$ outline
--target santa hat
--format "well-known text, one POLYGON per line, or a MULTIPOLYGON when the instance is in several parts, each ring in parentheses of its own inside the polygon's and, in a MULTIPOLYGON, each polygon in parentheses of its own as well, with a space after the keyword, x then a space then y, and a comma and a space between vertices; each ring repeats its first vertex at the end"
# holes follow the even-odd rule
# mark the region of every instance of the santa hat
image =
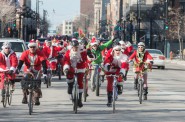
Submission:
POLYGON ((120 42, 119 40, 119 44, 123 45, 124 44, 125 46, 125 42, 121 40, 120 42))
POLYGON ((2 49, 9 48, 11 48, 11 43, 9 42, 4 42, 2 46, 2 49))
POLYGON ((117 45, 113 47, 113 50, 117 50, 117 49, 121 50, 121 46, 117 45))
POLYGON ((36 48, 37 45, 34 39, 33 39, 29 41, 28 47, 35 46, 36 48))
POLYGON ((97 41, 95 37, 93 38, 92 39, 90 43, 91 46, 96 45, 94 44, 98 45, 99 44, 98 39, 97 41))

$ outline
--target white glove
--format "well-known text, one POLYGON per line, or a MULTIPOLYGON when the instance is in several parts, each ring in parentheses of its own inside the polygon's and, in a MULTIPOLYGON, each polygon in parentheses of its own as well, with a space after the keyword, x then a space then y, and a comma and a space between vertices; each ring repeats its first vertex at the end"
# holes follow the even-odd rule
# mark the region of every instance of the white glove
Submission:
POLYGON ((47 74, 43 74, 43 77, 47 77, 47 74))
POLYGON ((128 41, 126 45, 126 47, 130 47, 132 44, 128 41))

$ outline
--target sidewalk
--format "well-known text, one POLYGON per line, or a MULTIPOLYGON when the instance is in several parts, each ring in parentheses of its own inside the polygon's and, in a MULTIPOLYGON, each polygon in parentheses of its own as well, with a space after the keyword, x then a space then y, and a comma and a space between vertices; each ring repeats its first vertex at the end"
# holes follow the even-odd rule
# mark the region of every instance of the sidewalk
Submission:
POLYGON ((169 59, 164 60, 169 63, 171 63, 185 66, 185 60, 175 59, 171 60, 169 59))

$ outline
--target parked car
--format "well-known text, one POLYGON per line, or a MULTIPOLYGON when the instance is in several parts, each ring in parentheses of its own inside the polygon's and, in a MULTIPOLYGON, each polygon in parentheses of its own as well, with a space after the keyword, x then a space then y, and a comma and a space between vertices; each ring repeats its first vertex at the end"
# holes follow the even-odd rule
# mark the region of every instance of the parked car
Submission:
POLYGON ((153 66, 155 66, 160 69, 165 69, 165 57, 161 51, 157 49, 146 49, 146 51, 148 51, 153 58, 154 61, 153 66))
MULTIPOLYGON (((17 39, 13 38, 0 38, 0 51, 1 49, 1 48, 4 42, 8 42, 7 41, 11 43, 12 47, 11 46, 12 50, 14 50, 17 56, 18 59, 18 61, 23 51, 27 50, 27 47, 25 42, 24 41, 24 40, 17 39)), ((23 76, 20 72, 20 74, 16 76, 16 81, 20 81, 23 77, 23 76)), ((22 68, 21 71, 23 71, 22 68)))

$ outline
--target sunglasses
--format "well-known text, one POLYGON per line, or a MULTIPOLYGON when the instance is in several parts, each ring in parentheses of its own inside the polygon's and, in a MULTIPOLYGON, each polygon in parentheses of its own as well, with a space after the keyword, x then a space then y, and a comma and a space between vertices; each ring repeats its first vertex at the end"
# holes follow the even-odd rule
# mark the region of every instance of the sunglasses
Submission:
POLYGON ((97 45, 93 45, 93 47, 97 47, 97 45))
POLYGON ((37 48, 35 46, 31 46, 28 48, 37 48))
POLYGON ((140 48, 145 48, 143 47, 137 47, 140 48))
POLYGON ((9 48, 4 48, 7 49, 11 49, 9 48))
POLYGON ((120 50, 114 50, 117 51, 122 51, 120 50))

